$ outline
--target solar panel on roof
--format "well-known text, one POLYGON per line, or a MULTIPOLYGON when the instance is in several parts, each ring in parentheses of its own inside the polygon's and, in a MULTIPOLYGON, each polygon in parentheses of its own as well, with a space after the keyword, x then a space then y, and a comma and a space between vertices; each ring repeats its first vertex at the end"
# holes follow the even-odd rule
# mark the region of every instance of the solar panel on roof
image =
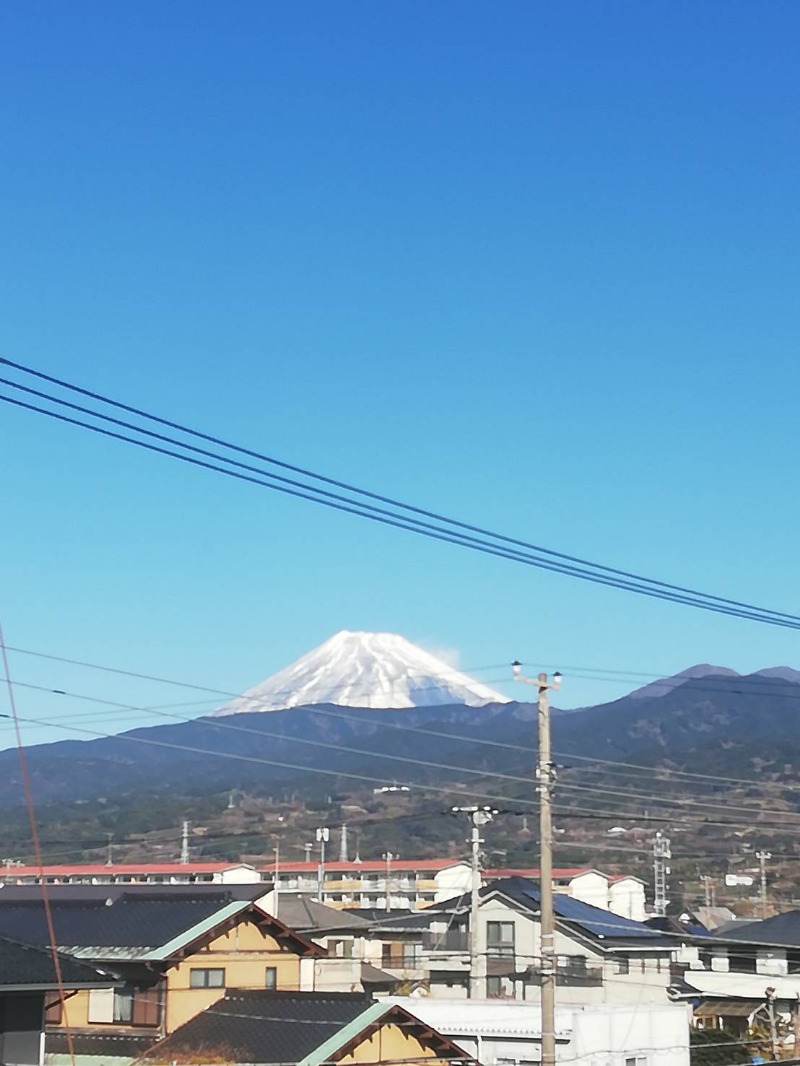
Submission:
MULTIPOLYGON (((554 898, 554 910, 559 917, 578 923, 589 932, 599 937, 654 938, 661 939, 662 934, 640 923, 590 905, 566 895, 556 894, 554 898)), ((540 893, 537 884, 521 879, 515 879, 514 888, 535 903, 540 905, 540 893)))

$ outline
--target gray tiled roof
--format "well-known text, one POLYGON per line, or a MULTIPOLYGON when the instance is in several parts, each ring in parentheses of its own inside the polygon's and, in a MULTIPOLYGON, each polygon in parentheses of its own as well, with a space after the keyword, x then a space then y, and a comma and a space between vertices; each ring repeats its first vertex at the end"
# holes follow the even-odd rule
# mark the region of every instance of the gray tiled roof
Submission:
POLYGON ((284 1063, 300 1061, 364 1012, 373 1001, 363 994, 340 992, 270 992, 260 991, 233 991, 182 1026, 153 1048, 146 1057, 157 1062, 190 1061, 217 1061, 221 1055, 228 1062, 251 1063, 267 1062, 284 1063))
MULTIPOLYGON (((31 989, 55 989, 58 985, 52 953, 49 948, 24 943, 0 936, 0 991, 31 989)), ((62 984, 71 988, 79 987, 108 986, 116 980, 90 966, 59 953, 62 984)))
MULTIPOLYGON (((182 894, 178 896, 163 891, 147 893, 107 893, 98 898, 88 898, 59 896, 51 899, 51 911, 58 945, 74 951, 83 948, 153 948, 166 943, 222 910, 231 900, 224 892, 194 895, 182 894)), ((11 936, 32 944, 48 945, 49 937, 45 913, 40 894, 24 901, 6 895, 4 888, 0 892, 0 936, 11 936)))

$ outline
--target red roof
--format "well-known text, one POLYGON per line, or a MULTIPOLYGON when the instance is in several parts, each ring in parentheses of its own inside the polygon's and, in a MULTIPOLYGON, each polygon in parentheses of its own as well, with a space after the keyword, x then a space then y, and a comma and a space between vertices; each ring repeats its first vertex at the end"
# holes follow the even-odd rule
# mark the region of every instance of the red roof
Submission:
POLYGON ((38 877, 42 871, 46 877, 85 876, 99 876, 174 875, 211 874, 249 865, 244 863, 217 862, 183 864, 179 863, 103 864, 47 865, 42 868, 32 865, 21 865, 0 869, 0 879, 12 880, 22 877, 38 877))
MULTIPOLYGON (((407 872, 434 873, 458 865, 469 865, 465 860, 454 858, 438 859, 392 860, 389 866, 391 873, 407 872)), ((365 860, 358 862, 351 860, 347 862, 334 861, 325 863, 326 873, 356 874, 360 872, 379 872, 385 874, 387 869, 386 860, 365 860)), ((281 861, 279 865, 282 873, 316 873, 318 869, 318 861, 300 862, 281 861)), ((274 864, 266 864, 260 868, 266 872, 274 871, 274 864)))
MULTIPOLYGON (((502 878, 515 876, 529 878, 538 879, 541 871, 537 868, 496 868, 483 870, 484 876, 491 878, 502 878)), ((577 867, 575 868, 556 868, 552 871, 554 879, 563 879, 572 878, 590 872, 598 872, 588 867, 577 867)))

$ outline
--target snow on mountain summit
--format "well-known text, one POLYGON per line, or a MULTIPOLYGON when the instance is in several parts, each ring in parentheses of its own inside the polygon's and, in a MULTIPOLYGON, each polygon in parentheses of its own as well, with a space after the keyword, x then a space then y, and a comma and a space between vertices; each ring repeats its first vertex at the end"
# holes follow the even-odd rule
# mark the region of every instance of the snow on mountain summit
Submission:
POLYGON ((475 706, 510 701, 507 697, 480 683, 399 635, 387 633, 354 632, 343 630, 293 663, 214 712, 218 715, 275 710, 324 703, 344 706, 388 709, 456 704, 475 706))

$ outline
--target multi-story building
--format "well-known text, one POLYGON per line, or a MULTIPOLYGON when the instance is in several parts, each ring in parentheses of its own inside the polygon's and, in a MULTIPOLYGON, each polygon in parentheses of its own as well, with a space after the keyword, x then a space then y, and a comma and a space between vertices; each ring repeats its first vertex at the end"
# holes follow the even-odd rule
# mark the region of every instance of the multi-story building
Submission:
MULTIPOLYGON (((267 866, 221 862, 53 865, 44 867, 44 880, 54 884, 243 884, 269 882, 270 889, 276 883, 280 894, 311 895, 330 907, 396 910, 417 910, 470 891, 471 869, 468 863, 450 858, 432 859, 330 862, 323 865, 310 861, 285 861, 267 866)), ((644 882, 632 875, 610 875, 587 866, 554 869, 555 891, 639 922, 645 918, 644 882)), ((8 865, 1 877, 8 884, 33 884, 42 879, 38 866, 8 865)), ((482 871, 483 884, 516 875, 537 880, 537 868, 495 868, 482 871)))

